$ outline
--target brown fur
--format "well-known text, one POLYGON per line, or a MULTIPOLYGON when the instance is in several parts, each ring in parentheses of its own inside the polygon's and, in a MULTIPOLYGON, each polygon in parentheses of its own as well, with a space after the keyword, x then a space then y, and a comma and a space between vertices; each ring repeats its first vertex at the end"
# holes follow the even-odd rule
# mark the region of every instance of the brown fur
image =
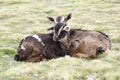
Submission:
POLYGON ((42 61, 44 59, 48 59, 48 60, 53 58, 57 58, 60 57, 65 56, 65 55, 61 48, 60 47, 59 43, 54 41, 53 42, 52 35, 53 34, 37 34, 42 40, 45 45, 44 47, 39 41, 38 43, 38 40, 31 36, 28 36, 22 40, 18 48, 17 53, 18 56, 16 57, 15 55, 15 60, 20 61, 35 62, 42 61), (23 45, 25 48, 25 50, 21 49, 21 45, 23 45), (19 59, 17 58, 19 55, 19 59))
POLYGON ((85 30, 75 29, 71 29, 70 34, 69 40, 70 40, 69 44, 71 44, 70 51, 70 55, 73 56, 76 54, 78 55, 75 57, 79 57, 92 58, 96 58, 98 49, 100 47, 102 48, 103 52, 106 51, 106 50, 111 48, 111 43, 108 37, 100 33, 95 31, 85 30), (79 56, 78 54, 79 52, 79 56))
POLYGON ((54 33, 52 34, 54 35, 53 38, 54 41, 58 41, 60 44, 62 49, 66 51, 67 53, 68 54, 74 57, 92 58, 96 58, 97 56, 97 54, 101 53, 106 51, 106 50, 111 48, 111 42, 109 38, 105 33, 98 31, 83 30, 79 29, 69 29, 69 26, 67 26, 67 22, 70 18, 71 20, 71 14, 72 13, 68 14, 66 18, 64 18, 63 22, 60 22, 55 21, 58 17, 55 19, 51 17, 47 18, 51 21, 55 23, 55 24, 52 28, 48 29, 51 30, 53 30, 54 33), (56 23, 54 22, 58 22, 56 23))

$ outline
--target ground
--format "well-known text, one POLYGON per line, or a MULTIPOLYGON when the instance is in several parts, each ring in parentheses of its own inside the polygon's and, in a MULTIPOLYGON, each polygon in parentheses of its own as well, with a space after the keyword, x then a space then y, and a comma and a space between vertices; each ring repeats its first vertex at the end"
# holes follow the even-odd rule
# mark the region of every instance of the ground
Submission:
POLYGON ((0 79, 3 80, 120 80, 120 0, 0 0, 0 79), (51 27, 54 23, 50 22, 47 20, 47 16, 51 16, 55 17, 59 15, 61 15, 65 16, 70 13, 72 13, 72 18, 68 23, 71 28, 79 28, 83 29, 100 31, 104 32, 108 35, 112 42, 112 49, 107 51, 103 54, 99 55, 97 59, 92 60, 84 59, 80 58, 66 57, 35 63, 17 62, 13 60, 15 53, 16 55, 16 50, 20 41, 24 36, 28 34, 43 33, 48 33, 47 28, 51 27))

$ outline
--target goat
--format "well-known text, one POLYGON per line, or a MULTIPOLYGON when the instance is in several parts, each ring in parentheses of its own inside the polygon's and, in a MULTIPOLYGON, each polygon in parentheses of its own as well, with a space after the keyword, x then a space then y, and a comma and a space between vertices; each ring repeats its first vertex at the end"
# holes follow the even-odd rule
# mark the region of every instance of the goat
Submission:
POLYGON ((69 13, 65 19, 63 16, 59 16, 55 19, 52 17, 47 17, 48 19, 49 20, 55 23, 56 24, 47 30, 53 30, 53 39, 54 41, 58 41, 63 49, 65 50, 68 55, 75 57, 90 58, 92 59, 97 57, 97 54, 105 52, 106 50, 111 48, 111 42, 109 38, 105 33, 98 31, 87 30, 75 29, 70 29, 70 28, 67 24, 68 20, 71 19, 71 12, 70 15, 69 13))
POLYGON ((33 34, 35 35, 31 35, 27 36, 21 40, 21 41, 18 47, 17 52, 17 53, 14 58, 16 61, 20 61, 33 62, 37 62, 41 61, 45 59, 50 60, 48 59, 56 58, 60 57, 65 56, 65 55, 58 42, 53 41, 52 36, 54 35, 52 34, 33 34))

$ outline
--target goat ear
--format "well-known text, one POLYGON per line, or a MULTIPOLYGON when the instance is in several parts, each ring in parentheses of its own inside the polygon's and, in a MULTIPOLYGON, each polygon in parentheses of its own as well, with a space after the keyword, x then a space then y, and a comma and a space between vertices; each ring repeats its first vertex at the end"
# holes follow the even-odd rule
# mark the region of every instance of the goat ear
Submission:
POLYGON ((49 21, 55 22, 54 18, 50 17, 47 17, 49 21))
POLYGON ((72 13, 69 13, 65 19, 64 21, 69 21, 67 20, 71 19, 72 15, 72 13))
POLYGON ((70 31, 70 27, 69 26, 65 26, 63 30, 68 31, 70 31))
POLYGON ((49 30, 53 30, 53 27, 47 29, 49 32, 49 30))

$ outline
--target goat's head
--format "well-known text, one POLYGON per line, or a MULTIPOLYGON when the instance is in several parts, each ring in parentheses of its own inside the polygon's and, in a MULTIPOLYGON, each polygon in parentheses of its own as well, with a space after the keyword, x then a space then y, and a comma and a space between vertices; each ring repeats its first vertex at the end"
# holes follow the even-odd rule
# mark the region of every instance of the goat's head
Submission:
POLYGON ((17 54, 14 56, 14 60, 19 61, 26 61, 27 59, 27 57, 21 57, 21 56, 17 54))
POLYGON ((14 60, 19 61, 26 61, 28 56, 28 55, 24 53, 24 50, 20 49, 18 49, 18 53, 14 56, 14 60))
POLYGON ((68 25, 67 27, 67 22, 70 18, 71 20, 71 13, 67 15, 68 16, 64 18, 63 16, 59 16, 55 19, 51 17, 47 17, 49 20, 55 23, 53 27, 52 27, 47 30, 53 30, 53 40, 56 41, 62 41, 66 39, 69 31, 70 31, 70 27, 68 25))

